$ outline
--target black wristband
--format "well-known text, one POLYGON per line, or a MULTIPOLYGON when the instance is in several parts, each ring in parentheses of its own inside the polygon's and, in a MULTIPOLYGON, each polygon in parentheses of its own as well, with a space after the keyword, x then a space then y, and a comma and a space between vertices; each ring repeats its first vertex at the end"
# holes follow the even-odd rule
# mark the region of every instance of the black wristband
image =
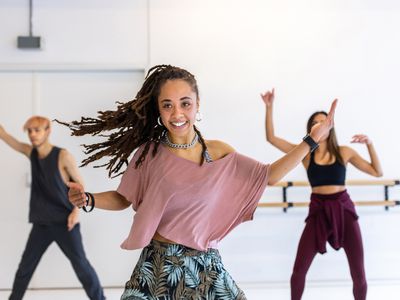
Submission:
POLYGON ((310 147, 310 152, 312 152, 316 150, 318 148, 319 144, 316 142, 314 140, 308 133, 303 139, 303 141, 307 143, 310 147))
POLYGON ((93 211, 93 210, 95 206, 95 199, 93 194, 88 192, 85 192, 86 198, 86 205, 82 207, 83 210, 88 213, 92 211, 93 211), (91 207, 89 210, 85 207, 89 206, 89 198, 91 201, 91 207))

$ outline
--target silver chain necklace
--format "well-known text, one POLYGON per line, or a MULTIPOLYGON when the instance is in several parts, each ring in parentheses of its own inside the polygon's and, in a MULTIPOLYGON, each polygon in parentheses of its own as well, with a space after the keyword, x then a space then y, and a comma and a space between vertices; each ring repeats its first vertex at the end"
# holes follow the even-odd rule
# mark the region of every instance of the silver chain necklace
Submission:
POLYGON ((195 135, 193 139, 190 143, 186 144, 179 144, 173 143, 169 140, 168 135, 167 133, 164 134, 164 138, 162 140, 163 143, 172 148, 179 149, 188 149, 194 147, 198 141, 198 135, 195 131, 195 135))

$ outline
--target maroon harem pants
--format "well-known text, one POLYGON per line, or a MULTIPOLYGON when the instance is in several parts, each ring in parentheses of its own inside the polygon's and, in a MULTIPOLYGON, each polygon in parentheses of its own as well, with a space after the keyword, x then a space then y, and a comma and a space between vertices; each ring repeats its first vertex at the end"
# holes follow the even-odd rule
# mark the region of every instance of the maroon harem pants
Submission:
POLYGON ((364 267, 364 260, 362 240, 358 219, 354 206, 347 192, 343 191, 335 194, 311 194, 311 198, 309 214, 306 220, 306 225, 299 242, 298 249, 291 279, 291 300, 300 300, 304 290, 306 274, 314 258, 318 252, 322 254, 326 252, 326 241, 336 250, 338 250, 343 247, 347 257, 353 282, 353 292, 355 300, 366 300, 367 286, 364 267))

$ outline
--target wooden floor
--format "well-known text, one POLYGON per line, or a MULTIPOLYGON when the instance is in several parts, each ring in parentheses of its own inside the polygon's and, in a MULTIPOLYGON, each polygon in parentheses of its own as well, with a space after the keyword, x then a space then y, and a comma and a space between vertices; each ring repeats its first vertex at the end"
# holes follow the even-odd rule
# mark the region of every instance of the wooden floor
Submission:
MULTIPOLYGON (((308 283, 307 287, 302 300, 338 300, 353 300, 351 285, 348 283, 335 282, 337 283, 308 283)), ((263 300, 267 299, 276 300, 290 300, 290 294, 289 286, 285 284, 240 284, 240 287, 245 291, 246 295, 249 300, 263 300)), ((23 300, 55 300, 88 300, 83 290, 78 289, 71 289, 61 290, 29 290, 23 300)), ((370 282, 368 290, 368 300, 398 300, 400 296, 400 282, 370 282)), ((118 300, 122 292, 122 288, 109 288, 104 290, 108 300, 118 300)), ((0 293, 0 300, 6 300, 10 292, 2 290, 0 293)))

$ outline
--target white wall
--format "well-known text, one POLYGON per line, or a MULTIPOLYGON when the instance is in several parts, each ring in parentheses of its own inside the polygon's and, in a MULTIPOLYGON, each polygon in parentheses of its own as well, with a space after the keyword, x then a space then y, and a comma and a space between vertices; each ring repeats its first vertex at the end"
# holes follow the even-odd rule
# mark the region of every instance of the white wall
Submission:
MULTIPOLYGON (((139 69, 159 63, 168 63, 185 67, 197 76, 200 88, 203 119, 200 127, 207 138, 224 140, 243 153, 265 162, 276 160, 282 154, 265 142, 263 125, 264 109, 258 93, 272 87, 276 88, 275 120, 277 133, 293 142, 300 141, 305 132, 306 119, 315 110, 328 109, 331 99, 339 98, 336 120, 336 127, 340 144, 348 144, 352 135, 360 132, 368 134, 373 140, 380 157, 386 178, 399 178, 399 141, 397 136, 398 80, 400 38, 397 33, 400 23, 400 5, 395 1, 305 1, 239 0, 167 1, 156 0, 142 1, 35 1, 34 33, 47 40, 43 51, 23 51, 15 49, 14 38, 26 32, 27 20, 25 1, 9 1, 0 3, 0 19, 7 23, 0 33, 0 66, 4 71, 2 77, 12 81, 14 75, 6 70, 22 68, 56 69, 83 68, 88 63, 91 69, 123 68, 124 65, 139 69)), ((221 245, 221 251, 227 267, 238 282, 288 282, 299 238, 307 209, 291 209, 286 215, 277 209, 258 209, 254 221, 238 227, 221 245)), ((367 274, 370 280, 400 280, 400 241, 393 238, 400 223, 400 207, 386 212, 381 208, 358 208, 364 238, 367 274)), ((123 263, 115 236, 120 236, 123 229, 110 225, 105 233, 100 236, 95 228, 114 219, 107 213, 97 212, 95 217, 82 217, 84 239, 87 243, 88 252, 106 285, 116 284, 105 275, 112 268, 106 260, 110 257, 119 257, 123 263), (112 240, 107 250, 90 247, 97 244, 96 238, 103 240, 112 240)), ((348 280, 349 276, 343 251, 336 253, 330 250, 328 255, 318 256, 307 277, 313 281, 348 280)), ((12 161, 20 171, 7 176, 23 185, 21 174, 28 166, 1 145, 1 166, 12 161)), ((349 191, 355 200, 383 200, 382 187, 360 188, 350 187, 349 191)), ((27 101, 37 110, 56 116, 47 100, 34 94, 27 101)), ((17 242, 2 243, 0 258, 22 250, 24 237, 18 237, 17 242)), ((289 199, 301 201, 308 199, 309 188, 289 189, 289 199)), ((5 118, 0 120, 10 131, 18 129, 23 119, 19 114, 15 119, 5 118)), ((109 184, 105 176, 86 176, 87 184, 95 189, 101 184, 109 184)), ((280 201, 280 189, 271 188, 266 191, 263 201, 280 201)), ((21 104, 17 100, 6 103, 2 95, 1 111, 16 111, 21 104)), ((285 180, 305 180, 305 171, 300 167, 287 176, 285 180)), ((37 274, 39 287, 52 285, 44 271, 37 274)), ((370 178, 349 166, 348 179, 370 178)), ((22 223, 27 210, 23 206, 21 214, 13 213, 22 223)), ((399 186, 391 189, 391 197, 399 199, 399 186)), ((66 286, 77 285, 72 280, 73 274, 68 272, 66 286)), ((368 155, 364 146, 353 145, 364 156, 368 155)), ((19 92, 31 89, 28 79, 19 92)), ((102 107, 95 105, 89 108, 94 112, 102 107)), ((28 198, 25 191, 17 198, 28 198)), ((0 181, 0 190, 8 190, 0 181)), ((76 113, 67 108, 66 115, 76 113)), ((80 79, 78 75, 67 81, 80 79)), ((8 272, 1 279, 11 276, 8 272)), ((8 269, 14 269, 9 262, 8 269)))
POLYGON ((28 16, 29 12, 27 0, 4 0, 0 5, 0 18, 2 22, 2 41, 0 45, 0 63, 7 64, 90 64, 121 64, 127 66, 143 67, 147 62, 147 0, 130 1, 126 0, 108 1, 104 0, 64 1, 39 0, 34 1, 33 18, 33 35, 42 37, 43 50, 16 50, 16 44, 17 36, 28 36, 28 16))

